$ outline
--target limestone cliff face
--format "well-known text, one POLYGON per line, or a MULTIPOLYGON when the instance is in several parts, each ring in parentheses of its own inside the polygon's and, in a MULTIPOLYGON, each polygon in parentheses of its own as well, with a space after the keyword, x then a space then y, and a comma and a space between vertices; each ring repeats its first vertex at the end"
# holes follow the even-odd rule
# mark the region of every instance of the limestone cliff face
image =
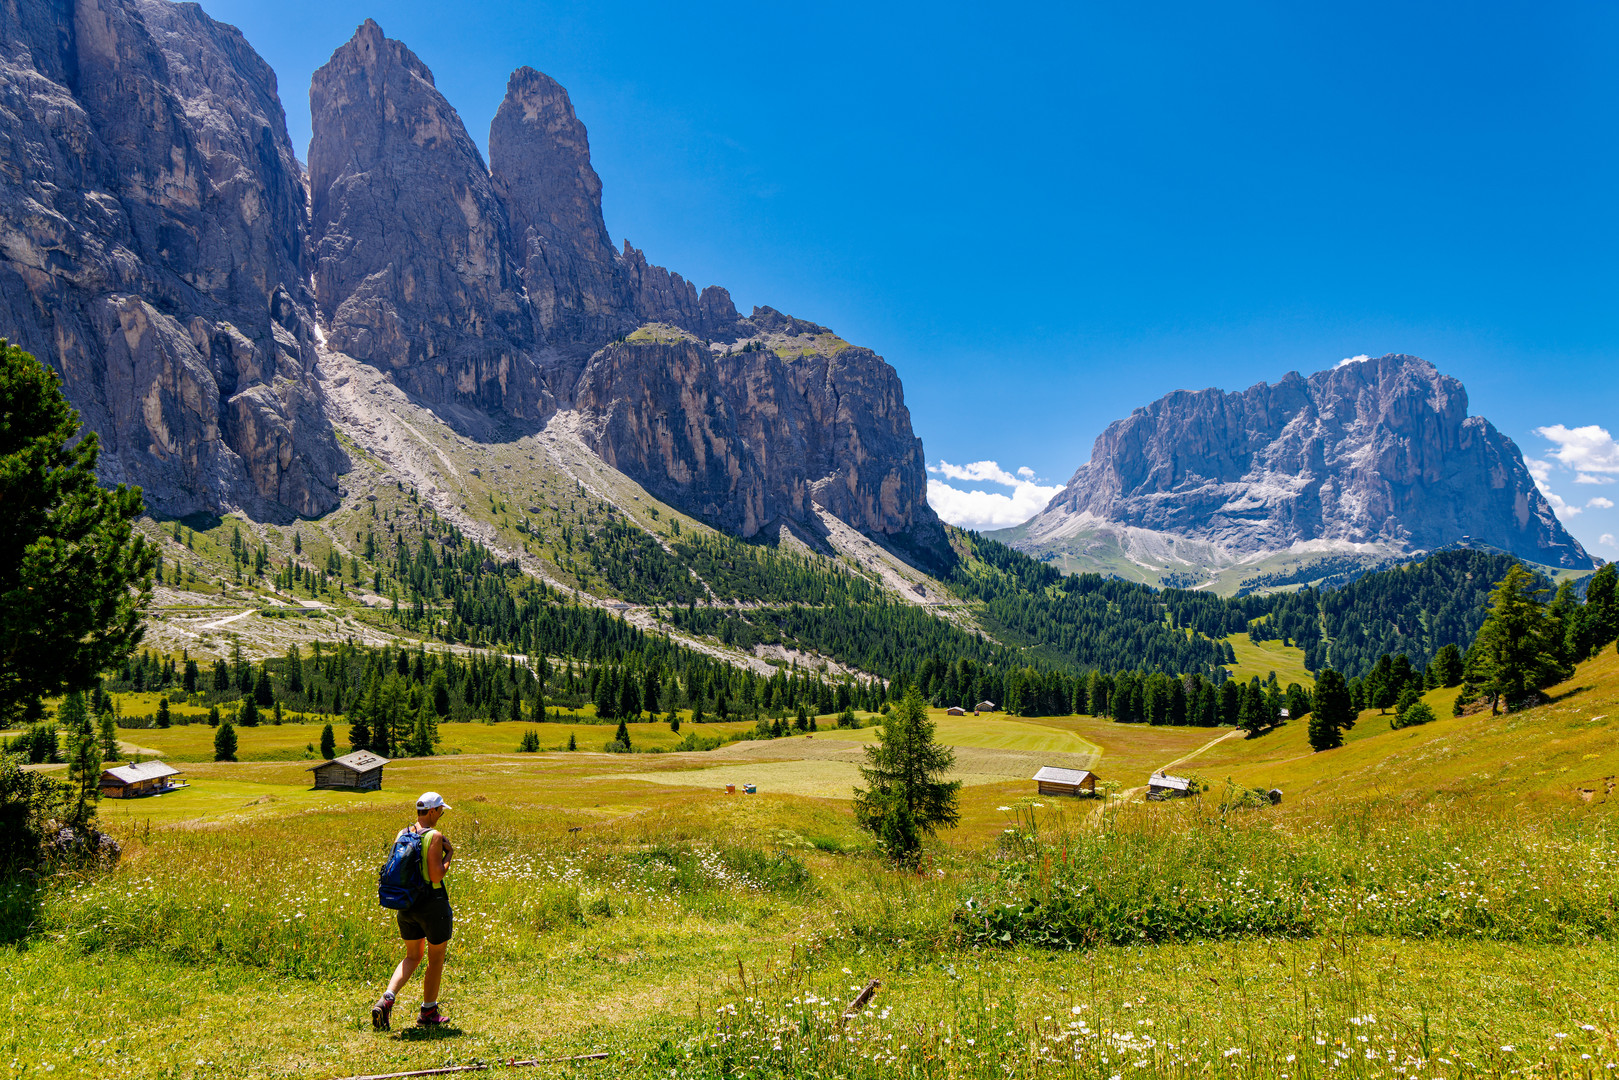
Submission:
POLYGON ((303 251, 307 224, 299 166, 288 139, 274 75, 235 29, 210 20, 198 7, 153 0, 25 0, 0 6, 0 333, 62 373, 67 394, 102 440, 104 477, 141 483, 152 509, 175 514, 240 507, 271 517, 321 513, 335 504, 336 473, 346 467, 309 376, 316 358, 303 251))
POLYGON ((575 114, 567 92, 551 78, 525 66, 512 73, 505 98, 492 123, 489 140, 491 175, 508 216, 538 340, 562 346, 596 346, 636 324, 626 316, 633 302, 601 212, 601 182, 591 165, 587 131, 575 114))
POLYGON ((311 80, 313 135, 306 178, 289 143, 274 75, 236 30, 169 0, 15 0, 0 6, 0 331, 62 372, 69 395, 103 441, 106 478, 140 483, 158 514, 241 507, 262 518, 320 514, 333 507, 343 458, 324 410, 317 363, 328 346, 376 367, 463 432, 484 439, 543 425, 559 405, 579 409, 603 453, 672 502, 747 535, 779 516, 809 519, 820 506, 865 531, 892 534, 936 522, 926 505, 922 458, 894 371, 876 355, 766 307, 742 319, 725 288, 702 289, 608 237, 586 132, 562 86, 528 67, 514 73, 490 134, 491 171, 421 59, 368 20, 311 80))
POLYGON ((817 506, 867 533, 895 534, 937 523, 925 503, 925 462, 920 442, 912 433, 900 383, 894 370, 870 350, 763 330, 752 320, 739 320, 738 329, 749 336, 743 348, 713 348, 698 340, 614 343, 595 355, 581 377, 576 401, 594 448, 610 463, 659 496, 723 528, 749 537, 774 518, 810 521, 817 506))
POLYGON ((428 404, 464 407, 528 421, 544 418, 555 406, 530 347, 534 335, 506 214, 482 158, 454 110, 436 89, 431 72, 411 51, 368 20, 313 77, 310 94, 313 132, 309 162, 316 291, 331 346, 390 372, 403 388, 428 404))
POLYGON ((1134 527, 1212 543, 1233 556, 1280 550, 1300 541, 1381 544, 1408 550, 1436 548, 1468 537, 1536 561, 1563 567, 1590 567, 1591 559, 1560 523, 1536 487, 1516 446, 1482 417, 1469 417, 1463 385, 1417 357, 1390 355, 1316 373, 1307 379, 1291 372, 1276 384, 1260 384, 1238 394, 1211 390, 1172 393, 1110 425, 1095 442, 1091 460, 1023 531, 1034 544, 1100 524, 1134 527))

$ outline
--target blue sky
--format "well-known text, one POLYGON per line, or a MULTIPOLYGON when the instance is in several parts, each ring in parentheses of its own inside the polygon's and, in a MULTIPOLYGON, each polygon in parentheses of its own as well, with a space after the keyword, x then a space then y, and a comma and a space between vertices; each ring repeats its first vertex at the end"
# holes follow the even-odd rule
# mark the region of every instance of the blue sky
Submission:
POLYGON ((512 68, 529 63, 564 83, 589 129, 610 232, 702 285, 725 284, 742 308, 763 303, 828 325, 895 364, 949 514, 988 525, 1020 514, 1070 475, 1106 423, 1174 388, 1244 387, 1361 354, 1417 353, 1466 383, 1473 408, 1518 441, 1575 534, 1598 556, 1619 558, 1619 450, 1609 433, 1619 433, 1619 252, 1618 9, 1598 4, 854 5, 691 5, 204 0, 210 14, 239 26, 278 72, 295 145, 308 146, 307 78, 367 15, 421 55, 481 146, 512 68))

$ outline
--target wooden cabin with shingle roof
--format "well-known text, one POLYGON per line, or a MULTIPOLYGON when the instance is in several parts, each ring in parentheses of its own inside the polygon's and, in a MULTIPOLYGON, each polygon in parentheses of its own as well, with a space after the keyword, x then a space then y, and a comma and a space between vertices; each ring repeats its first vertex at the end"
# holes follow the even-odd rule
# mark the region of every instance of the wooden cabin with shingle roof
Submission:
POLYGON ((1088 771, 1046 766, 1040 768, 1033 777, 1040 795, 1053 796, 1087 797, 1096 795, 1095 787, 1098 777, 1093 773, 1088 771))
POLYGON ((314 789, 321 790, 379 791, 382 787, 383 766, 389 761, 367 751, 356 751, 312 767, 310 771, 315 772, 314 789))
POLYGON ((161 761, 150 761, 104 769, 99 780, 103 798, 130 798, 161 793, 185 785, 173 782, 168 778, 179 775, 179 770, 161 761))

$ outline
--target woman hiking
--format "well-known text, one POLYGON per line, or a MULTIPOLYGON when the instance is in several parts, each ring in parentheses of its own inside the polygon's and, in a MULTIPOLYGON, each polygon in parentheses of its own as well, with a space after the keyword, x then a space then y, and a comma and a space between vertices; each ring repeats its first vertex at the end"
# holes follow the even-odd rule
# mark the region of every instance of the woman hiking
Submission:
POLYGON ((438 998, 447 945, 452 935, 453 915, 443 881, 453 855, 453 845, 436 827, 444 812, 451 809, 437 792, 426 792, 416 801, 417 821, 396 835, 395 845, 412 833, 421 837, 422 876, 428 884, 418 900, 396 913, 405 954, 395 970, 383 995, 372 1008, 373 1028, 389 1031, 395 998, 417 969, 425 953, 428 963, 423 979, 423 1001, 417 1021, 418 1025, 433 1026, 448 1023, 439 1007, 438 998))

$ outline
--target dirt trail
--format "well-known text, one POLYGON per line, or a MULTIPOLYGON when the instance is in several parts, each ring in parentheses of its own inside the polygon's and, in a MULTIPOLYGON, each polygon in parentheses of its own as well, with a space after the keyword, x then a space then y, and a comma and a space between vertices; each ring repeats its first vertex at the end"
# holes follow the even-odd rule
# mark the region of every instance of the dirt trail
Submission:
POLYGON ((204 624, 197 629, 206 630, 218 629, 252 615, 256 609, 249 609, 209 623, 204 624))
MULTIPOLYGON (((1193 751, 1162 766, 1155 770, 1156 775, 1166 773, 1173 768, 1197 757, 1221 742, 1234 737, 1246 737, 1246 733, 1240 729, 1235 729, 1214 739, 1193 751)), ((1114 798, 1120 802, 1138 801, 1148 791, 1145 784, 1120 791, 1114 798)), ((1104 812, 1108 804, 1105 799, 1102 804, 1096 807, 1087 818, 1087 826, 1093 829, 1099 827, 1104 812)))

